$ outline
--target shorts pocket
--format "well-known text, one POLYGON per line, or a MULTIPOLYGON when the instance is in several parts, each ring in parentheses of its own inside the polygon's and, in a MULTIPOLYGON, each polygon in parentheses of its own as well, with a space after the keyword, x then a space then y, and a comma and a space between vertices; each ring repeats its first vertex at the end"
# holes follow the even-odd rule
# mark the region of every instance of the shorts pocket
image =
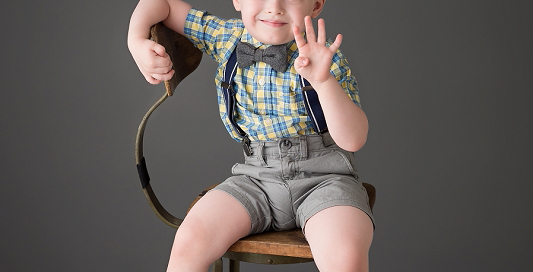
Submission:
POLYGON ((345 151, 337 150, 333 151, 340 156, 348 168, 350 172, 356 179, 357 180, 359 180, 359 175, 355 165, 355 159, 353 153, 349 153, 345 151))

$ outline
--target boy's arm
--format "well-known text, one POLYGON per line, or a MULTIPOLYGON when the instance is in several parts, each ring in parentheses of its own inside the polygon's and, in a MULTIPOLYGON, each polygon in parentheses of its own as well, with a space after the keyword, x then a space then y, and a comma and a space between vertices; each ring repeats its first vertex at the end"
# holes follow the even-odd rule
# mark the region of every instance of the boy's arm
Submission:
POLYGON ((128 35, 128 47, 141 72, 147 81, 152 84, 157 84, 164 80, 169 80, 173 75, 172 64, 168 55, 165 51, 164 47, 150 40, 150 28, 155 24, 161 22, 178 33, 183 34, 185 22, 188 13, 191 8, 189 4, 180 0, 140 0, 131 17, 128 35))
POLYGON ((368 121, 366 116, 362 109, 351 100, 340 85, 334 76, 330 74, 331 61, 334 53, 339 47, 342 41, 342 36, 338 35, 334 42, 330 47, 326 47, 325 23, 321 18, 318 23, 318 35, 316 37, 310 17, 306 17, 305 21, 307 38, 307 42, 304 40, 298 27, 294 27, 294 34, 299 50, 300 55, 295 62, 295 68, 300 75, 308 80, 318 94, 319 98, 330 134, 338 146, 348 151, 356 151, 363 147, 366 141, 368 130, 368 121))

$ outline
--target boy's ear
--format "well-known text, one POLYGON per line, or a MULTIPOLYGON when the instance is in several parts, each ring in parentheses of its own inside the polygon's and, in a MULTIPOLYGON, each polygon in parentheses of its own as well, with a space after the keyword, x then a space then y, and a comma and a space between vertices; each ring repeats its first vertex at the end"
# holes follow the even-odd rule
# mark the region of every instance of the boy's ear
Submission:
POLYGON ((236 11, 241 11, 240 0, 232 0, 234 7, 236 11))
MULTIPOLYGON (((312 14, 311 16, 312 18, 316 18, 321 12, 325 4, 325 1, 327 0, 315 0, 315 1, 312 14)), ((238 0, 233 0, 236 1, 238 0)))

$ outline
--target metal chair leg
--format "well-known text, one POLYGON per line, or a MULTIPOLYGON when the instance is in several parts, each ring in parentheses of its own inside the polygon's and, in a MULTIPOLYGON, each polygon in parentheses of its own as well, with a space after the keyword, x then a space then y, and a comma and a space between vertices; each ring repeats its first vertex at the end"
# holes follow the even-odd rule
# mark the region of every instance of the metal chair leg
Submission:
POLYGON ((230 259, 229 262, 229 272, 239 272, 240 270, 240 262, 238 260, 234 260, 230 259))
POLYGON ((213 263, 212 268, 212 272, 223 272, 223 263, 222 258, 221 258, 217 260, 213 263))

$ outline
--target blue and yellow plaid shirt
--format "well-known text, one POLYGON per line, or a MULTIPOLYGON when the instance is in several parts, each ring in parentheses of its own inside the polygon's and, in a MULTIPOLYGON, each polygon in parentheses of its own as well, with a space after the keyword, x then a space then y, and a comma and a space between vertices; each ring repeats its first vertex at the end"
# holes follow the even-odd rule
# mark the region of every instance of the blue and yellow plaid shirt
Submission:
MULTIPOLYGON (((307 114, 303 100, 302 90, 299 80, 299 76, 294 67, 294 62, 298 55, 297 44, 293 41, 287 44, 288 52, 288 68, 284 73, 275 71, 270 65, 262 62, 256 62, 252 66, 244 68, 237 68, 233 87, 236 92, 236 110, 235 117, 236 121, 243 131, 248 134, 250 140, 274 140, 278 138, 294 137, 300 135, 317 134, 312 127, 311 120, 307 114)), ((250 43, 257 48, 269 47, 254 39, 248 32, 240 19, 225 20, 194 8, 189 11, 185 26, 185 34, 194 44, 199 49, 213 58, 218 64, 215 80, 217 88, 220 116, 227 130, 234 139, 240 142, 242 139, 232 126, 227 115, 221 85, 224 70, 227 62, 239 41, 250 43)), ((356 80, 352 75, 347 62, 341 52, 337 51, 333 58, 331 71, 348 95, 359 106, 359 98, 356 80)))

